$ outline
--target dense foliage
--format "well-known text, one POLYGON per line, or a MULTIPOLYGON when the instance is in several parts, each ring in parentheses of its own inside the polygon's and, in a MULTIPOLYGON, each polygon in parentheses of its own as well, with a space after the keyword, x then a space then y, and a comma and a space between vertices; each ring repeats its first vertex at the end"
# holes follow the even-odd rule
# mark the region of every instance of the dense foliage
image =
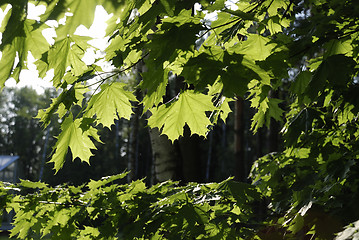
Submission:
POLYGON ((358 64, 359 6, 355 1, 277 0, 237 1, 230 5, 225 0, 173 1, 162 0, 114 1, 77 0, 33 1, 22 0, 14 2, 1 2, 1 8, 7 12, 0 29, 2 33, 0 69, 0 85, 11 77, 18 81, 21 70, 26 69, 29 54, 33 55, 39 75, 43 77, 53 68, 52 84, 62 92, 46 110, 40 111, 37 116, 46 127, 56 113, 62 121, 61 130, 54 148, 51 161, 56 172, 62 167, 69 148, 73 157, 88 162, 96 146, 94 142, 101 142, 97 128, 101 126, 109 128, 117 118, 129 118, 133 110, 133 103, 140 101, 148 117, 148 127, 160 129, 172 142, 183 135, 184 127, 188 126, 192 134, 206 136, 210 128, 220 119, 225 121, 230 111, 228 103, 237 98, 246 98, 257 111, 252 120, 252 131, 256 131, 273 120, 284 121, 283 135, 285 139, 283 151, 266 155, 255 162, 251 170, 252 186, 230 180, 216 184, 190 184, 181 188, 170 182, 146 188, 141 180, 124 185, 108 184, 122 175, 97 182, 92 181, 84 186, 51 188, 42 183, 23 182, 16 186, 3 185, 2 204, 16 212, 14 235, 19 234, 19 238, 31 238, 33 234, 67 237, 91 239, 110 238, 215 238, 306 239, 331 239, 339 232, 338 239, 357 239, 359 213, 355 204, 359 201, 358 128, 358 64), (111 16, 106 33, 109 43, 101 60, 110 61, 116 69, 105 74, 99 65, 100 58, 88 66, 83 60, 84 54, 93 48, 89 43, 90 37, 77 35, 77 26, 91 27, 97 4, 102 5, 111 16), (142 91, 144 98, 138 100, 126 82, 117 82, 113 76, 125 74, 141 64, 145 65, 141 71, 142 80, 136 88, 142 91), (36 20, 28 19, 28 2, 46 6, 46 11, 36 20), (174 98, 167 102, 162 99, 174 79, 182 83, 174 98), (55 28, 56 36, 51 44, 43 37, 42 31, 47 28, 55 28), (288 91, 287 99, 276 99, 271 92, 288 91), (18 189, 29 194, 12 197, 7 192, 18 189), (51 26, 47 20, 61 21, 51 26), (91 96, 88 101, 83 98, 88 92, 91 96))
MULTIPOLYGON (((52 188, 43 183, 23 180, 16 190, 19 194, 13 199, 8 207, 14 209, 17 213, 11 235, 21 238, 31 238, 48 237, 52 239, 158 239, 181 239, 204 238, 210 237, 216 239, 244 237, 254 235, 254 225, 250 224, 256 218, 251 207, 253 201, 259 197, 257 190, 249 184, 235 182, 229 179, 220 183, 192 184, 180 187, 177 182, 167 181, 147 188, 141 179, 127 184, 119 184, 114 181, 124 178, 127 174, 120 174, 96 181, 92 180, 87 185, 52 188), (26 193, 26 199, 21 196, 22 192, 26 193)), ((4 185, 5 190, 12 186, 4 185)))

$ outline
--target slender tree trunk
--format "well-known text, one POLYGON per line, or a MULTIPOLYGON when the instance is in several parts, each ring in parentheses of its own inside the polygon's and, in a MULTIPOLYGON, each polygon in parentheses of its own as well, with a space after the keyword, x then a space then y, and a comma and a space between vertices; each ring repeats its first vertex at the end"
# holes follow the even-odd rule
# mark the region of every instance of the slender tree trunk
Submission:
POLYGON ((138 107, 136 107, 134 111, 134 113, 130 121, 130 131, 129 140, 128 165, 128 169, 130 172, 128 175, 128 180, 129 182, 135 179, 137 175, 137 151, 138 141, 139 121, 139 117, 140 113, 138 107))
POLYGON ((239 98, 238 98, 235 103, 235 107, 234 128, 234 151, 236 163, 236 167, 235 174, 236 178, 240 181, 246 181, 247 176, 246 171, 247 173, 247 168, 245 160, 244 150, 243 145, 244 147, 243 140, 244 132, 243 115, 244 103, 243 99, 239 98))
POLYGON ((213 145, 213 131, 211 131, 208 135, 209 140, 208 141, 208 153, 206 165, 206 171, 205 178, 206 182, 208 182, 210 178, 210 173, 212 162, 213 145))
POLYGON ((197 135, 190 135, 190 129, 186 126, 184 130, 184 137, 179 139, 179 143, 181 158, 183 178, 182 179, 185 183, 190 182, 201 182, 205 180, 203 175, 204 171, 201 166, 201 153, 200 144, 201 138, 197 135))
POLYGON ((45 137, 45 141, 43 150, 41 162, 40 166, 39 175, 39 181, 42 181, 44 168, 46 160, 47 149, 49 136, 50 130, 50 124, 47 128, 45 137))
POLYGON ((114 157, 116 162, 119 161, 119 153, 120 151, 119 144, 120 136, 119 138, 120 130, 119 121, 121 120, 115 120, 115 150, 114 157))
MULTIPOLYGON (((128 163, 128 169, 130 172, 128 175, 128 180, 129 182, 137 178, 138 174, 138 154, 139 138, 138 140, 139 132, 139 123, 142 111, 139 104, 137 104, 134 108, 133 112, 135 113, 131 116, 130 125, 129 145, 129 149, 128 156, 129 156, 128 163)), ((136 86, 141 80, 141 73, 143 72, 143 68, 144 66, 143 62, 139 62, 141 63, 138 63, 135 70, 136 78, 136 86)), ((135 92, 135 94, 136 98, 140 101, 142 99, 142 95, 140 90, 138 87, 135 92)))
POLYGON ((263 128, 259 128, 256 134, 256 156, 254 157, 258 158, 262 157, 264 155, 265 149, 266 137, 266 133, 263 128))

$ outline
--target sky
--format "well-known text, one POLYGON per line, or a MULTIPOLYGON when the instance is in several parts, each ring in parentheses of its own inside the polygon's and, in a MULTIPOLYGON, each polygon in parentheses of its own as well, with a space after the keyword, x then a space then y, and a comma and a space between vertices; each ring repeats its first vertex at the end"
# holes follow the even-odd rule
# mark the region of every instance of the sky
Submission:
MULTIPOLYGON (((111 16, 106 12, 102 6, 97 6, 96 9, 94 22, 92 26, 88 29, 82 25, 77 28, 75 34, 79 35, 90 36, 95 39, 88 42, 90 44, 98 48, 100 50, 91 49, 85 53, 83 60, 86 64, 91 64, 94 62, 95 58, 101 56, 101 50, 104 50, 106 48, 108 39, 105 38, 105 31, 107 26, 106 22, 111 16)), ((44 79, 38 78, 38 73, 34 64, 33 65, 34 59, 30 52, 29 54, 28 61, 28 70, 23 70, 20 74, 20 82, 16 84, 16 82, 14 79, 10 79, 5 82, 5 87, 19 87, 30 86, 36 90, 39 94, 43 93, 46 88, 52 87, 51 81, 53 74, 53 69, 48 71, 47 75, 44 79)), ((45 6, 36 6, 30 3, 29 2, 28 9, 28 18, 30 19, 39 20, 40 15, 45 12, 45 6)), ((50 27, 42 32, 47 41, 51 44, 55 43, 54 42, 54 38, 56 35, 54 28, 57 25, 56 21, 49 21, 45 23, 50 27)), ((10 9, 9 7, 3 11, 0 8, 0 24, 6 13, 10 9)), ((66 19, 62 19, 63 22, 66 19)))

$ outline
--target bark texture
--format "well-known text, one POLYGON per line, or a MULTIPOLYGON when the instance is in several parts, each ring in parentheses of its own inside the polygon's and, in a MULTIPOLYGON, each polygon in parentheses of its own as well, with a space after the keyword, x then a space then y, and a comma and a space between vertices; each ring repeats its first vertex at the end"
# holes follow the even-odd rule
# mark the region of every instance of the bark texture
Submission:
POLYGON ((164 135, 160 135, 159 129, 155 128, 153 129, 149 129, 149 132, 151 141, 152 151, 153 173, 153 183, 160 182, 171 179, 174 180, 180 180, 180 164, 181 160, 176 145, 172 144, 170 140, 164 135))

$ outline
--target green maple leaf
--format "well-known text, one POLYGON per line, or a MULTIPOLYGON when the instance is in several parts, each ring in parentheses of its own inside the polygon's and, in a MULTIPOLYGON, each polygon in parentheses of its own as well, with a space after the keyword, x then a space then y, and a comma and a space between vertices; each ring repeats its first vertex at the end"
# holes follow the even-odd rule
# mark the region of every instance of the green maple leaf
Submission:
POLYGON ((190 129, 192 134, 197 134, 204 137, 208 131, 208 126, 212 124, 206 115, 206 111, 213 111, 216 109, 211 102, 212 97, 204 94, 194 92, 193 90, 189 90, 180 94, 177 100, 169 104, 164 104, 156 108, 152 109, 152 116, 148 120, 149 126, 153 128, 157 127, 162 130, 162 134, 166 134, 172 142, 176 139, 183 135, 183 129, 186 123, 190 129))
POLYGON ((32 182, 28 180, 26 180, 20 179, 21 185, 22 187, 29 188, 38 189, 36 188, 42 189, 47 188, 47 184, 43 182, 32 182))
POLYGON ((51 48, 48 53, 48 57, 49 69, 53 68, 55 73, 53 79, 52 78, 53 84, 56 88, 57 87, 61 84, 61 80, 65 73, 68 65, 67 60, 67 56, 70 50, 70 43, 69 38, 65 38, 65 39, 56 42, 51 48))
POLYGON ((298 95, 300 95, 304 93, 312 77, 312 73, 308 71, 301 71, 297 76, 295 80, 292 84, 290 90, 294 93, 298 95))
POLYGON ((78 207, 77 209, 73 207, 71 208, 64 208, 53 212, 53 214, 46 223, 46 224, 41 230, 43 236, 44 236, 51 233, 51 230, 53 230, 55 226, 65 227, 67 223, 68 224, 69 224, 69 220, 79 211, 78 207))
MULTIPOLYGON (((229 98, 222 96, 218 101, 216 105, 218 111, 215 112, 213 116, 213 121, 211 121, 215 124, 217 124, 219 116, 221 118, 223 122, 226 122, 226 120, 228 116, 232 111, 230 108, 229 103, 235 100, 231 99, 233 98, 229 98)), ((217 95, 222 93, 223 88, 223 84, 221 81, 217 81, 216 83, 211 86, 210 84, 207 88, 208 88, 208 92, 207 94, 211 96, 217 96, 217 95)))
POLYGON ((14 47, 10 45, 8 45, 2 50, 2 54, 0 62, 0 87, 1 89, 4 85, 6 80, 10 77, 12 69, 13 69, 14 61, 15 61, 16 51, 14 47))
POLYGON ((269 44, 270 39, 269 39, 258 34, 249 34, 247 40, 242 42, 238 46, 238 53, 243 54, 251 59, 256 60, 260 60, 258 61, 264 60, 271 54, 274 47, 273 44, 269 44))
POLYGON ((89 158, 93 155, 91 150, 96 148, 90 137, 93 137, 95 140, 100 141, 97 134, 97 130, 89 125, 90 120, 85 118, 83 119, 75 119, 74 121, 71 112, 67 118, 62 122, 61 127, 62 132, 60 134, 57 138, 57 141, 54 147, 54 153, 50 161, 54 163, 54 168, 57 172, 63 166, 68 149, 70 148, 72 155, 72 159, 78 158, 82 161, 89 163, 89 158))
POLYGON ((156 69, 152 69, 152 71, 142 73, 143 79, 143 80, 140 85, 142 89, 147 91, 147 92, 142 101, 142 102, 144 106, 144 111, 145 111, 151 108, 155 105, 156 106, 163 101, 163 97, 166 93, 166 87, 168 83, 168 70, 163 70, 158 68, 156 69))
POLYGON ((352 54, 353 48, 351 44, 351 41, 347 39, 343 40, 333 39, 326 43, 325 46, 326 51, 324 56, 328 56, 342 54, 349 56, 352 54))
POLYGON ((268 24, 268 28, 272 35, 278 33, 282 31, 282 26, 280 24, 280 20, 279 16, 276 16, 269 18, 267 24, 268 24))
POLYGON ((226 123, 227 116, 228 118, 229 113, 233 112, 232 111, 229 105, 229 103, 233 101, 233 99, 222 97, 220 106, 219 107, 219 115, 224 123, 225 121, 226 123))
POLYGON ((3 34, 4 38, 0 46, 0 51, 2 51, 2 56, 0 62, 0 86, 3 86, 6 80, 11 76, 18 82, 21 70, 28 68, 26 62, 27 62, 28 52, 30 51, 35 58, 39 58, 42 54, 48 50, 49 44, 43 36, 42 32, 46 27, 46 25, 42 25, 38 23, 34 20, 27 19, 23 21, 17 22, 17 26, 13 26, 13 22, 14 20, 10 18, 5 30, 3 34), (19 60, 16 66, 14 66, 16 54, 18 56, 19 60))
POLYGON ((335 55, 330 56, 322 62, 312 76, 311 80, 309 82, 305 93, 310 99, 314 99, 323 92, 327 84, 334 88, 341 88, 346 87, 348 83, 352 81, 352 74, 354 67, 356 63, 352 58, 341 54, 335 55))
POLYGON ((71 2, 68 7, 71 9, 69 11, 73 13, 73 18, 72 20, 77 23, 81 24, 88 28, 92 25, 94 19, 94 15, 95 9, 97 5, 97 1, 95 0, 79 0, 75 1, 71 1, 71 2))
POLYGON ((83 240, 87 239, 96 238, 99 236, 100 236, 100 230, 99 232, 98 228, 87 226, 85 226, 85 229, 80 231, 80 235, 78 239, 85 239, 83 240))
POLYGON ((269 6, 268 7, 267 11, 269 15, 270 16, 274 16, 278 15, 278 9, 285 9, 289 6, 288 5, 287 1, 278 0, 274 0, 272 1, 271 1, 269 6))
POLYGON ((71 71, 75 76, 79 76, 83 74, 88 68, 87 65, 80 59, 82 58, 84 54, 84 50, 79 47, 77 44, 73 45, 71 49, 72 51, 69 52, 68 58, 72 68, 71 71))
POLYGON ((282 102, 282 100, 273 98, 266 98, 259 104, 258 108, 258 112, 253 116, 252 120, 251 129, 255 132, 265 124, 268 128, 269 127, 270 119, 273 118, 278 121, 282 121, 282 116, 284 111, 277 105, 282 102))
POLYGON ((24 51, 30 51, 35 58, 37 58, 41 57, 42 53, 43 53, 48 50, 50 46, 46 39, 45 38, 42 33, 43 30, 46 29, 46 25, 38 23, 34 20, 32 20, 28 19, 24 21, 24 30, 26 38, 25 42, 24 51))
POLYGON ((132 112, 132 105, 130 101, 137 101, 134 95, 130 92, 123 89, 123 87, 127 84, 123 83, 116 82, 111 84, 103 84, 99 93, 93 96, 89 102, 86 110, 85 116, 91 118, 96 114, 97 122, 108 128, 113 124, 115 119, 121 118, 130 119, 132 112))
POLYGON ((40 120, 45 128, 47 127, 51 120, 52 115, 55 113, 59 114, 59 118, 65 117, 64 116, 71 107, 74 104, 80 106, 84 97, 84 95, 88 90, 89 89, 82 86, 84 85, 80 84, 76 84, 76 85, 67 90, 65 90, 56 98, 52 99, 52 102, 49 107, 45 110, 42 109, 38 111, 38 115, 34 118, 40 119, 40 120))
POLYGON ((174 2, 166 0, 160 0, 160 1, 167 13, 171 16, 174 14, 174 2))
POLYGON ((52 80, 55 87, 61 86, 61 81, 66 73, 67 67, 71 66, 71 71, 75 76, 79 76, 86 72, 88 69, 87 65, 81 60, 84 54, 86 49, 89 46, 86 41, 90 39, 87 37, 75 36, 73 37, 67 37, 63 39, 56 42, 55 43, 48 52, 47 60, 49 65, 49 69, 53 68, 55 73, 52 80))
POLYGON ((72 35, 76 30, 79 25, 83 25, 88 28, 92 25, 94 19, 95 9, 97 5, 97 1, 93 0, 65 0, 63 3, 63 8, 61 9, 62 13, 59 14, 59 17, 62 17, 64 13, 63 9, 65 9, 69 12, 73 14, 72 16, 66 16, 66 23, 63 28, 56 32, 59 39, 65 38, 68 34, 72 35))

